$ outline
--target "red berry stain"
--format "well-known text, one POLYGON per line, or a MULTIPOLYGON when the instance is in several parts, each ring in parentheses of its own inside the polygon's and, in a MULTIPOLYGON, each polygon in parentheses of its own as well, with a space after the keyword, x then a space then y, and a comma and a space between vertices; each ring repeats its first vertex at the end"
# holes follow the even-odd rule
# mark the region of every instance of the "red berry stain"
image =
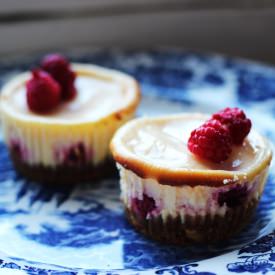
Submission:
POLYGON ((74 166, 83 165, 87 163, 87 156, 85 148, 85 146, 81 143, 80 142, 75 145, 72 146, 65 151, 64 155, 63 164, 68 165, 74 166))
POLYGON ((142 218, 145 219, 149 213, 150 213, 157 208, 156 207, 155 200, 145 194, 143 194, 143 198, 144 199, 140 200, 137 198, 133 198, 132 201, 132 205, 133 211, 137 214, 142 218))
POLYGON ((10 147, 11 152, 15 155, 21 160, 23 159, 23 151, 19 142, 13 141, 12 140, 10 147))
POLYGON ((228 207, 233 208, 239 206, 244 203, 247 197, 248 193, 247 187, 244 185, 236 185, 234 188, 228 191, 220 193, 218 197, 218 202, 220 206, 223 206, 225 203, 228 207))

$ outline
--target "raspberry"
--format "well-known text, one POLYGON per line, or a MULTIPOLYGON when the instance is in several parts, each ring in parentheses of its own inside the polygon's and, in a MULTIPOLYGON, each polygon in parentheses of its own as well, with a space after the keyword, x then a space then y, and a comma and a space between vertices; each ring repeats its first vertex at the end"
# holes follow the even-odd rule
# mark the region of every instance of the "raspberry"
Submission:
POLYGON ((76 90, 74 86, 74 82, 76 77, 75 73, 71 70, 70 65, 67 59, 66 58, 59 54, 51 54, 49 55, 48 55, 42 60, 41 67, 50 74, 51 74, 54 79, 60 84, 61 88, 62 99, 64 100, 68 100, 72 99, 75 95, 76 94, 76 90))
POLYGON ((33 71, 32 72, 32 78, 26 82, 27 96, 27 103, 29 107, 32 111, 40 113, 44 113, 49 112, 56 108, 60 102, 60 86, 48 73, 38 69, 33 71))
POLYGON ((56 54, 50 54, 44 57, 42 61, 41 66, 44 70, 48 71, 50 74, 57 75, 70 68, 68 67, 70 66, 68 60, 63 56, 59 54, 55 53, 56 54))
POLYGON ((74 85, 69 85, 67 89, 67 93, 62 97, 65 97, 65 100, 69 100, 73 99, 76 95, 77 93, 76 89, 74 85))
POLYGON ((222 162, 228 158, 232 150, 231 145, 232 147, 232 142, 229 130, 224 126, 217 120, 212 119, 206 122, 201 126, 191 132, 191 135, 188 141, 188 148, 191 152, 200 157, 218 163, 222 162))
POLYGON ((76 89, 74 83, 76 76, 74 72, 70 70, 70 71, 67 72, 67 80, 63 82, 62 87, 63 87, 62 92, 62 98, 65 100, 69 100, 73 99, 76 95, 76 89))
POLYGON ((149 213, 156 209, 156 205, 154 199, 150 197, 145 194, 143 194, 143 198, 144 199, 140 200, 137 198, 133 198, 132 201, 132 205, 133 211, 137 214, 142 218, 145 219, 149 213))
POLYGON ((226 108, 214 114, 213 114, 212 118, 218 120, 223 124, 227 126, 230 132, 232 140, 235 145, 239 145, 243 143, 243 141, 250 131, 251 127, 251 120, 247 118, 245 114, 241 109, 237 108, 226 108))
POLYGON ((248 195, 248 191, 246 186, 237 185, 232 189, 228 191, 220 193, 218 198, 218 202, 220 206, 223 206, 225 203, 228 207, 232 208, 236 207, 244 203, 248 195))

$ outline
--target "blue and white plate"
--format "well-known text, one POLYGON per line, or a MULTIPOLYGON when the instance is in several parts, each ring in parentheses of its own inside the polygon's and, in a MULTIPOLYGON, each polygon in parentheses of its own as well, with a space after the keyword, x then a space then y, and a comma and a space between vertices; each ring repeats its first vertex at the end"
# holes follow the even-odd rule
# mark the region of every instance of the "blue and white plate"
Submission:
MULTIPOLYGON (((92 185, 82 185, 78 187, 63 187, 47 188, 26 180, 18 175, 14 170, 4 145, 0 144, 0 274, 43 274, 47 275, 106 274, 168 274, 221 275, 241 273, 246 274, 275 274, 275 175, 272 168, 260 205, 252 222, 240 235, 230 241, 209 247, 201 246, 183 248, 160 245, 147 239, 135 232, 125 219, 119 196, 118 179, 108 180, 92 185)), ((139 116, 194 111, 211 113, 227 106, 238 106, 244 109, 252 119, 256 128, 275 142, 275 68, 244 61, 231 59, 215 55, 204 55, 191 52, 183 52, 175 50, 157 50, 141 52, 93 50, 92 52, 70 53, 71 60, 97 64, 125 71, 135 76, 141 83, 143 98, 138 112, 139 116)), ((1 85, 13 74, 30 68, 40 57, 34 57, 0 62, 1 85)))

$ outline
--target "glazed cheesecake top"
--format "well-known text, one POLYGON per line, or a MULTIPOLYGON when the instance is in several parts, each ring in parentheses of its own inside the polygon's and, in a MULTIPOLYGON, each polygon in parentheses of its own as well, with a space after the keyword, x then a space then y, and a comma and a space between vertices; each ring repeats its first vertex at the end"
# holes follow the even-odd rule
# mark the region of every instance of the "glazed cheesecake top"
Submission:
POLYGON ((169 180, 170 173, 170 180, 181 181, 190 178, 196 182, 196 179, 217 181, 220 180, 225 183, 234 179, 248 177, 252 172, 257 170, 263 163, 268 164, 271 158, 271 152, 268 142, 260 135, 256 131, 252 131, 240 147, 235 145, 229 159, 219 164, 198 158, 188 150, 187 144, 191 131, 199 126, 209 118, 207 115, 197 114, 181 114, 183 115, 170 116, 158 118, 146 118, 138 119, 129 123, 120 129, 113 139, 111 146, 113 154, 116 160, 125 167, 133 170, 141 176, 152 177, 169 180))
POLYGON ((139 95, 138 86, 135 80, 131 77, 125 74, 112 70, 99 67, 93 65, 73 64, 72 69, 76 72, 77 76, 75 83, 77 94, 75 98, 69 102, 65 102, 52 112, 46 115, 40 115, 29 110, 26 99, 26 81, 31 77, 29 73, 24 73, 19 75, 12 80, 4 87, 1 98, 1 108, 11 115, 19 117, 24 120, 49 122, 50 123, 79 123, 89 121, 98 121, 113 114, 118 114, 128 108, 137 106, 139 95))

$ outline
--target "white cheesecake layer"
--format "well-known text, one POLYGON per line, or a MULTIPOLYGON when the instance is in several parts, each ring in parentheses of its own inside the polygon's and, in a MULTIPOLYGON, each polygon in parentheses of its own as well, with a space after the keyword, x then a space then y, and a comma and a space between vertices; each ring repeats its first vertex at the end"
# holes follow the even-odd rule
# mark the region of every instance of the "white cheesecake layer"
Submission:
MULTIPOLYGON (((132 208, 132 201, 136 198, 142 201, 144 194, 154 199, 157 208, 147 214, 147 219, 160 215, 164 219, 170 216, 175 217, 179 215, 184 223, 185 215, 195 216, 197 215, 204 216, 208 214, 213 215, 224 215, 229 207, 226 203, 220 205, 218 200, 219 194, 224 193, 236 188, 236 184, 229 185, 221 187, 212 187, 200 185, 193 187, 185 185, 186 186, 174 186, 159 184, 157 180, 149 178, 145 179, 138 176, 133 172, 124 168, 120 164, 118 166, 120 173, 121 198, 126 207, 131 210, 132 208)), ((259 200, 263 190, 267 174, 267 168, 250 181, 238 182, 241 186, 246 186, 247 194, 244 203, 252 199, 259 200)))

